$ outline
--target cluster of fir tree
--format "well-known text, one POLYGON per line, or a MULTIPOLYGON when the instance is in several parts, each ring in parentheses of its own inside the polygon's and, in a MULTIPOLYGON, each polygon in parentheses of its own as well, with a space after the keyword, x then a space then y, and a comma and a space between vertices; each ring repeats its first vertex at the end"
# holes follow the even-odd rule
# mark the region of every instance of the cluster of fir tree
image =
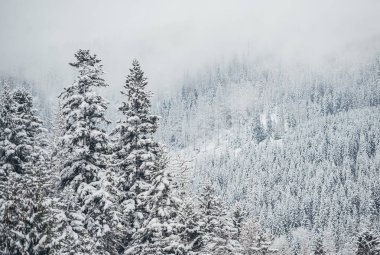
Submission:
MULTIPOLYGON (((356 242, 354 242, 354 245, 349 254, 362 255, 380 255, 380 238, 376 232, 369 229, 364 229, 360 234, 359 232, 356 242)), ((313 255, 319 255, 336 254, 336 250, 329 250, 325 247, 324 243, 323 238, 319 236, 315 241, 313 249, 313 255)))
POLYGON ((107 101, 97 93, 97 89, 108 86, 103 77, 101 61, 87 50, 80 50, 75 54, 76 62, 69 64, 80 72, 74 83, 62 92, 53 136, 49 142, 34 108, 31 95, 24 89, 11 90, 8 86, 4 86, 1 96, 0 117, 0 254, 186 254, 239 254, 243 252, 237 236, 238 231, 222 202, 208 185, 198 200, 197 207, 188 201, 184 203, 174 195, 176 187, 168 167, 168 158, 162 145, 152 138, 158 127, 158 117, 150 113, 150 94, 145 91, 147 80, 138 62, 134 60, 122 93, 127 98, 119 109, 124 115, 109 137, 105 130, 108 121, 105 116, 107 101))

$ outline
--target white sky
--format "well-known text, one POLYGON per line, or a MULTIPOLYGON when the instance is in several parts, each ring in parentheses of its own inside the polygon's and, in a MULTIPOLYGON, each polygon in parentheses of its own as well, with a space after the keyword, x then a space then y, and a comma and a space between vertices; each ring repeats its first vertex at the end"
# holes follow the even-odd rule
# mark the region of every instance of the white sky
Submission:
POLYGON ((181 78, 184 72, 196 70, 208 63, 248 51, 252 54, 273 55, 287 62, 322 63, 326 60, 340 56, 349 56, 347 61, 364 58, 380 49, 380 0, 374 0, 250 0, 190 0, 186 1, 178 0, 97 1, 93 0, 0 0, 0 72, 20 74, 45 86, 46 77, 56 76, 65 82, 70 82, 72 78, 71 68, 67 63, 73 60, 73 53, 80 48, 88 48, 102 58, 108 81, 115 86, 121 86, 127 73, 133 58, 139 59, 148 77, 153 90, 169 89, 172 83, 181 78))

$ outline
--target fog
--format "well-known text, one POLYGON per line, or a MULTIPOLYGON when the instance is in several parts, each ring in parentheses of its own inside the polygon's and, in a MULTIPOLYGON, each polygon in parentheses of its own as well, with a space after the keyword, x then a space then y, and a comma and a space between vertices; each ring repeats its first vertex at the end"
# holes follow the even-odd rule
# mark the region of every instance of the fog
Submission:
POLYGON ((121 86, 133 58, 137 58, 141 63, 150 81, 151 89, 157 92, 171 89, 185 72, 192 72, 221 59, 244 54, 251 56, 273 56, 287 64, 302 63, 319 66, 337 58, 343 58, 346 63, 365 60, 380 49, 380 0, 343 0, 331 1, 327 0, 305 1, 298 0, 224 1, 217 0, 167 1, 162 0, 142 1, 122 1, 68 0, 62 1, 40 0, 0 0, 0 72, 18 76, 35 82, 44 89, 54 92, 72 80, 74 74, 67 63, 73 60, 73 53, 80 48, 88 48, 102 59, 107 79, 112 86, 121 86), (56 80, 57 84, 51 84, 51 80, 56 80))

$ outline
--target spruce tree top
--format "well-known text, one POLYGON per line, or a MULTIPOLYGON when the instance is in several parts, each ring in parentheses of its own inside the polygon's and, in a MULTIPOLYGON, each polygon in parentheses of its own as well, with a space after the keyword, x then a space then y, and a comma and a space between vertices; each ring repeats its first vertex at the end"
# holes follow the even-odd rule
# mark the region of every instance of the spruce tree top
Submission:
MULTIPOLYGON (((77 61, 69 64, 74 67, 78 69, 79 73, 77 81, 71 86, 65 89, 65 92, 72 93, 72 90, 75 86, 80 94, 85 93, 89 87, 104 87, 108 86, 102 76, 104 74, 103 69, 103 65, 100 64, 101 60, 97 58, 97 54, 91 55, 89 50, 80 49, 74 55, 77 61)), ((65 98, 65 96, 62 97, 65 98)))
POLYGON ((156 131, 158 127, 158 116, 150 114, 150 110, 151 104, 150 99, 151 93, 145 90, 145 88, 148 83, 143 71, 141 70, 140 65, 137 60, 134 60, 130 69, 130 73, 127 75, 125 84, 122 88, 126 89, 120 93, 128 98, 122 104, 118 109, 124 114, 124 119, 120 120, 112 134, 117 136, 117 141, 115 145, 116 158, 124 159, 132 155, 131 154, 132 150, 137 150, 150 148, 151 152, 156 150, 159 146, 154 140, 152 136, 156 131))
MULTIPOLYGON (((95 93, 93 93, 93 87, 104 87, 108 86, 102 76, 104 73, 100 61, 97 57, 97 55, 91 55, 89 51, 80 49, 75 55, 77 61, 69 64, 72 66, 77 68, 79 72, 77 79, 72 85, 64 89, 64 91, 60 96, 62 99, 62 113, 68 120, 67 124, 69 127, 73 120, 79 121, 81 119, 85 119, 92 118, 97 119, 101 122, 109 123, 104 117, 107 106, 107 104, 103 98, 95 93), (78 115, 78 110, 82 112, 78 115)), ((67 126, 65 130, 69 130, 67 126)))
POLYGON ((120 92, 128 97, 128 101, 121 106, 120 109, 123 113, 128 115, 131 113, 128 111, 133 111, 137 115, 145 114, 149 114, 149 110, 151 105, 149 98, 151 93, 145 91, 145 88, 148 83, 146 77, 144 77, 144 72, 141 70, 139 62, 135 59, 132 64, 132 68, 130 68, 130 73, 127 77, 124 87, 126 89, 126 93, 125 91, 120 92))
POLYGON ((94 65, 97 64, 101 62, 101 60, 97 59, 97 55, 96 54, 92 55, 90 54, 89 50, 86 50, 80 49, 73 55, 77 58, 78 62, 70 63, 71 66, 78 67, 86 65, 92 66, 96 66, 94 65))

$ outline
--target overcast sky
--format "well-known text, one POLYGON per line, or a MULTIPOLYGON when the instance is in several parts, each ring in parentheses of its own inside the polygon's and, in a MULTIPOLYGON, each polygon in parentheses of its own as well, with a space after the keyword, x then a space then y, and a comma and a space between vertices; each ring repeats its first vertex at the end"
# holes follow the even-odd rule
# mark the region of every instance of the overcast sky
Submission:
POLYGON ((198 0, 167 0, 106 1, 86 0, 0 0, 0 71, 15 74, 21 74, 28 78, 43 83, 46 77, 56 76, 70 81, 72 73, 67 63, 73 60, 73 53, 80 48, 88 48, 102 58, 108 81, 114 85, 121 86, 127 73, 133 58, 139 59, 150 81, 153 90, 167 89, 187 71, 196 70, 209 63, 238 54, 272 54, 287 62, 298 61, 321 64, 324 60, 338 56, 350 56, 350 60, 359 57, 366 57, 379 49, 380 27, 380 0, 277 0, 246 1, 198 0))

